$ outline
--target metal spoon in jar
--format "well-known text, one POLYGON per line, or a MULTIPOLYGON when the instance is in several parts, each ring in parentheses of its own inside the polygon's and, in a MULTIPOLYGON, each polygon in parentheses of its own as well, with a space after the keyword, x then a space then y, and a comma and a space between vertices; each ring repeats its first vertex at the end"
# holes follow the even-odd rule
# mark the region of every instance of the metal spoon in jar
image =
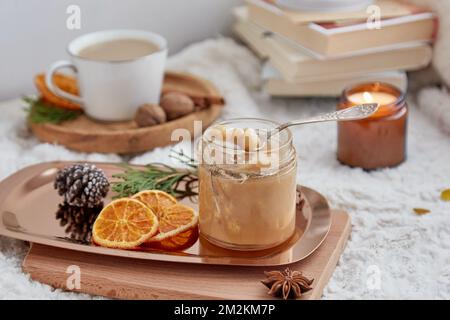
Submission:
POLYGON ((295 120, 282 124, 268 132, 267 133, 266 141, 269 140, 272 135, 276 134, 285 129, 291 126, 312 123, 331 121, 344 121, 361 120, 369 117, 377 111, 379 106, 378 103, 372 103, 368 104, 363 104, 332 112, 318 115, 308 118, 297 120, 295 120))

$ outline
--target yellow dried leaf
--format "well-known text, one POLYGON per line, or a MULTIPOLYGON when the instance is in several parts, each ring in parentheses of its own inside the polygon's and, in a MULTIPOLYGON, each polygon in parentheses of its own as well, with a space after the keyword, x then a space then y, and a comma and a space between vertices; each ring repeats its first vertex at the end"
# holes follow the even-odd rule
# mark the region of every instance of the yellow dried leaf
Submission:
POLYGON ((441 200, 446 201, 450 201, 450 189, 446 189, 441 192, 441 197, 440 195, 441 200))
POLYGON ((418 215, 422 215, 430 213, 430 210, 422 208, 413 208, 414 212, 418 215))

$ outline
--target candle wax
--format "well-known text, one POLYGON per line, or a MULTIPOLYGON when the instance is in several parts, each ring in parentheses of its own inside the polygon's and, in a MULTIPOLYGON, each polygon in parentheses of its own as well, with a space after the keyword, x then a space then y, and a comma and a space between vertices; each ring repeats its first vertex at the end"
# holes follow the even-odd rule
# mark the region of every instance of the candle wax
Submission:
POLYGON ((377 103, 381 106, 390 104, 396 101, 397 97, 394 95, 389 93, 383 92, 369 92, 365 91, 363 92, 357 92, 350 95, 349 95, 348 99, 353 103, 357 104, 370 103, 377 103))

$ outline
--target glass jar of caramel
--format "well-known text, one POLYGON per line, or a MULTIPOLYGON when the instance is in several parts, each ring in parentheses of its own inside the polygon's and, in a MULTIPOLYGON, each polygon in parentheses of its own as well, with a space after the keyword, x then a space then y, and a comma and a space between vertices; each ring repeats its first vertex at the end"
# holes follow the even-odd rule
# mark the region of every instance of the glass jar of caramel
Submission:
POLYGON ((213 244, 229 249, 240 250, 260 250, 277 246, 291 237, 295 229, 296 205, 296 153, 292 143, 292 134, 288 129, 267 139, 267 132, 275 128, 278 124, 268 120, 242 118, 222 122, 207 129, 198 143, 198 154, 200 159, 199 172, 199 227, 201 236, 213 244))
POLYGON ((378 103, 379 107, 378 111, 370 117, 364 120, 343 122, 338 122, 338 139, 337 158, 342 163, 354 167, 359 167, 368 170, 397 166, 405 160, 406 156, 407 130, 407 118, 408 112, 404 94, 400 90, 393 86, 388 84, 376 82, 356 85, 345 90, 338 105, 338 110, 351 107, 363 103, 378 103))

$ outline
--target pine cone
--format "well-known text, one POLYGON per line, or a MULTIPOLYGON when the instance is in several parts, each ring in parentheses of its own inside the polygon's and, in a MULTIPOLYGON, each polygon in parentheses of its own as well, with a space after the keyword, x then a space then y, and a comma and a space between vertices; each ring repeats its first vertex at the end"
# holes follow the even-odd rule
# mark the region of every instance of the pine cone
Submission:
POLYGON ((65 231, 71 239, 85 243, 90 243, 92 234, 92 227, 94 223, 96 218, 103 208, 103 204, 93 208, 86 208, 82 207, 72 206, 67 203, 64 203, 59 205, 58 211, 56 213, 56 218, 60 221, 60 225, 64 227, 65 225, 65 231))
POLYGON ((109 190, 109 183, 102 170, 97 168, 93 165, 89 164, 75 164, 58 171, 54 184, 54 188, 58 190, 59 195, 64 196, 64 201, 68 204, 73 206, 93 208, 99 206, 102 202, 109 190))

